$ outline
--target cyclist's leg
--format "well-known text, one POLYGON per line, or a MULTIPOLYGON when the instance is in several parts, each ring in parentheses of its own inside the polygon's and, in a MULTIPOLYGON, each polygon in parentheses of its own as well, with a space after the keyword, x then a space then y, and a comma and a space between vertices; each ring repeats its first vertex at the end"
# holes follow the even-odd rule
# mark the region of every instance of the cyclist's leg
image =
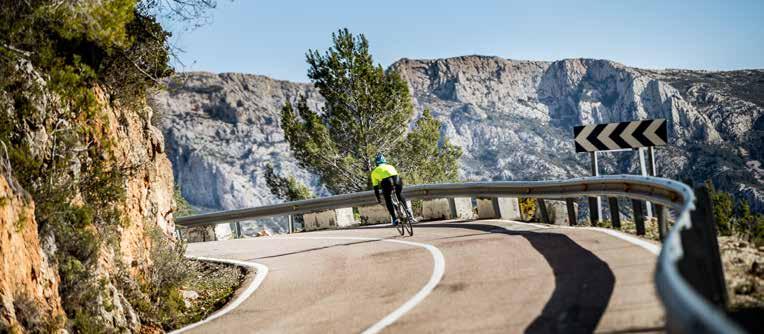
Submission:
POLYGON ((396 195, 399 200, 400 203, 407 212, 413 217, 413 214, 409 206, 407 201, 403 195, 402 196, 403 184, 403 180, 397 175, 393 177, 394 179, 395 189, 396 195))
POLYGON ((383 194, 388 211, 394 222, 397 218, 393 205, 391 196, 394 190, 394 186, 392 181, 389 177, 381 181, 381 183, 383 194))

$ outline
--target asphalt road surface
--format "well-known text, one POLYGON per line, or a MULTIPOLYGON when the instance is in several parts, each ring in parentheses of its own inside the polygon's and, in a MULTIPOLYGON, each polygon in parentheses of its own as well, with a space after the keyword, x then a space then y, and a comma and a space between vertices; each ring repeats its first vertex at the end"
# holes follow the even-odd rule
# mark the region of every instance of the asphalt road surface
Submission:
MULTIPOLYGON (((416 333, 472 332, 489 333, 630 333, 663 332, 664 314, 653 284, 656 254, 645 248, 612 235, 590 229, 551 227, 497 220, 464 222, 450 221, 416 224, 414 237, 402 237, 390 226, 324 231, 281 236, 189 244, 188 255, 255 262, 268 267, 268 272, 253 294, 242 296, 243 302, 231 311, 184 332, 191 333, 416 333)), ((246 285, 257 278, 253 274, 246 285)))

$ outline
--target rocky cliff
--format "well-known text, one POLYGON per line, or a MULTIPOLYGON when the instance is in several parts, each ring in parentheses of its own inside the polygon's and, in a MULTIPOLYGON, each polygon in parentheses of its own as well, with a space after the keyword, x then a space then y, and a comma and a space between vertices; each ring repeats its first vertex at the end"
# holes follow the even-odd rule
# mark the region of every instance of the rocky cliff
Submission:
MULTIPOLYGON (((263 76, 239 74, 181 73, 168 82, 168 88, 153 98, 152 105, 162 117, 160 123, 166 137, 167 154, 173 162, 173 171, 183 196, 193 205, 203 211, 234 209, 272 203, 276 200, 268 189, 263 176, 266 164, 271 163, 282 173, 291 174, 321 192, 317 179, 299 167, 291 152, 280 127, 281 108, 286 101, 292 101, 301 95, 306 95, 314 108, 318 109, 323 99, 311 85, 274 80, 263 76)), ((284 232, 283 224, 266 221, 265 226, 272 232, 284 232)))
POLYGON ((57 270, 49 256, 43 249, 37 230, 38 226, 34 216, 34 203, 9 173, 6 164, 0 164, 0 267, 2 271, 0 278, 0 294, 2 309, 0 313, 0 330, 7 328, 27 328, 52 329, 63 326, 64 314, 59 293, 59 276, 57 270))
MULTIPOLYGON (((466 152, 461 161, 462 177, 472 180, 530 180, 566 178, 588 175, 588 155, 574 153, 571 130, 575 125, 662 117, 669 121, 670 146, 656 149, 659 176, 700 181, 711 178, 722 188, 750 199, 757 210, 764 210, 762 194, 761 145, 764 71, 705 72, 701 71, 658 71, 633 68, 607 60, 573 59, 550 62, 510 60, 496 57, 466 56, 433 60, 399 60, 388 69, 399 71, 408 82, 418 111, 428 108, 444 123, 443 131, 466 152)), ((284 82, 254 75, 234 74, 184 73, 170 84, 170 90, 156 97, 153 104, 166 115, 162 127, 168 139, 168 154, 174 163, 177 181, 192 204, 218 209, 232 209, 274 202, 261 177, 263 163, 271 162, 315 187, 319 186, 314 178, 297 167, 279 128, 280 108, 284 101, 305 93, 313 107, 321 105, 321 99, 310 85, 284 82)), ((638 169, 636 154, 627 152, 601 154, 601 174, 636 173, 638 169)))
POLYGON ((164 140, 161 131, 151 125, 152 110, 143 103, 141 108, 113 105, 106 89, 97 86, 88 91, 93 100, 88 113, 75 111, 56 93, 49 89, 47 77, 41 74, 27 61, 19 60, 10 69, 11 88, 0 92, 0 185, 0 332, 52 332, 63 327, 85 332, 140 332, 142 327, 141 315, 133 292, 125 289, 126 284, 156 289, 148 279, 153 262, 152 251, 158 242, 174 239, 174 183, 170 162, 164 154, 164 140))

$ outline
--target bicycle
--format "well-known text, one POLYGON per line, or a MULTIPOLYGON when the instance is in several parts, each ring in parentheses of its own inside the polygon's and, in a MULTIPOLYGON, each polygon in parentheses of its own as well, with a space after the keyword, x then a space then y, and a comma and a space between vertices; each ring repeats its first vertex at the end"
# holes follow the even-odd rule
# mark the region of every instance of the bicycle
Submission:
POLYGON ((415 218, 412 215, 404 206, 400 204, 399 200, 395 194, 392 194, 391 198, 394 209, 396 213, 397 217, 399 217, 399 222, 396 228, 402 237, 407 232, 409 236, 413 236, 413 227, 412 223, 416 222, 415 218))

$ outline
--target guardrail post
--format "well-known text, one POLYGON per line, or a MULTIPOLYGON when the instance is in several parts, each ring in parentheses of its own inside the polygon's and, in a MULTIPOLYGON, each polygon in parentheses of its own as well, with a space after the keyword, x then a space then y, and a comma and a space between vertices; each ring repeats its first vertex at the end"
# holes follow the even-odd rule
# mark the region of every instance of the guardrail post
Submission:
POLYGON ((664 208, 665 207, 656 203, 655 207, 658 224, 659 236, 662 241, 668 233, 668 210, 664 208))
POLYGON ((643 202, 639 200, 634 199, 632 200, 633 212, 633 217, 636 227, 636 234, 640 236, 645 235, 645 225, 643 209, 642 204, 643 202))
MULTIPOLYGON (((653 176, 654 171, 652 167, 653 164, 649 167, 652 172, 648 173, 648 168, 647 164, 645 160, 645 155, 644 148, 637 148, 639 158, 640 164, 641 175, 644 176, 649 176, 647 175, 653 176)), ((651 217, 653 216, 650 203, 649 201, 645 201, 645 205, 644 207, 647 217, 651 217)), ((653 152, 652 150, 649 152, 653 152)))
POLYGON ((679 269, 685 279, 702 295, 713 304, 725 309, 727 305, 727 294, 725 278, 723 272, 717 238, 717 230, 713 212, 713 206, 708 189, 705 185, 695 188, 696 204, 696 210, 691 212, 692 228, 681 232, 682 243, 685 254, 678 264, 679 269))
POLYGON ((546 224, 550 224, 550 221, 546 205, 544 200, 542 199, 537 199, 538 206, 541 214, 542 222, 546 224))
POLYGON ((294 233, 294 220, 292 215, 288 215, 288 222, 287 226, 288 230, 288 234, 290 234, 294 233))
POLYGON ((574 226, 577 225, 577 220, 575 208, 575 203, 573 199, 569 198, 568 198, 566 199, 565 199, 568 218, 570 226, 574 226))
POLYGON ((618 202, 618 199, 614 197, 609 197, 608 200, 609 207, 612 226, 613 228, 620 229, 621 227, 620 214, 618 202))

